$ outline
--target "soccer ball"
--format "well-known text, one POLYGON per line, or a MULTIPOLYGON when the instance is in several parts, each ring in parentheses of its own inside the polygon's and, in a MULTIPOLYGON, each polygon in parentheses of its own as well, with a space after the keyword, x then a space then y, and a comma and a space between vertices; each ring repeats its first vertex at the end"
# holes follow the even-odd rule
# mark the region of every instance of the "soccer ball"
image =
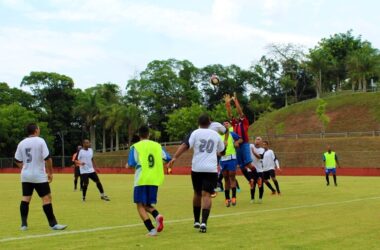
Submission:
POLYGON ((214 85, 218 85, 220 83, 220 79, 219 78, 216 74, 212 74, 211 78, 210 79, 210 83, 214 85))

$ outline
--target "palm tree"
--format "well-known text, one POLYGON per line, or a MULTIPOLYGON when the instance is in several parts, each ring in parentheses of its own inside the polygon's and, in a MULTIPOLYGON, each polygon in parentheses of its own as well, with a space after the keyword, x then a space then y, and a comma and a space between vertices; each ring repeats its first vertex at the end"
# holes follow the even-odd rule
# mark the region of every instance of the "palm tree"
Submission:
POLYGON ((138 129, 144 121, 141 111, 137 106, 133 104, 130 104, 127 106, 126 113, 127 128, 128 134, 128 144, 130 147, 133 136, 138 129))

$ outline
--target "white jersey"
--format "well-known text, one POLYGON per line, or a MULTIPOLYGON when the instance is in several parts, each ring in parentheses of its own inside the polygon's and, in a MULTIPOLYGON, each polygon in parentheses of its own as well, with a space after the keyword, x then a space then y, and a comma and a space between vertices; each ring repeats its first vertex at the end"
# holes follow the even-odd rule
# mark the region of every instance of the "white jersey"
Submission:
POLYGON ((191 149, 192 147, 194 152, 192 160, 192 171, 197 172, 208 172, 217 173, 217 167, 218 163, 217 158, 217 153, 224 151, 224 144, 221 139, 219 134, 213 130, 204 128, 200 128, 192 132, 189 139, 189 145, 191 149))
POLYGON ((84 163, 84 165, 80 165, 80 174, 87 174, 95 172, 95 168, 94 170, 92 159, 93 159, 93 150, 90 148, 86 149, 88 150, 82 149, 80 150, 78 154, 77 158, 80 162, 84 163))
POLYGON ((273 151, 269 149, 268 150, 264 152, 263 159, 262 158, 263 164, 263 171, 265 171, 274 170, 276 167, 276 165, 278 169, 279 167, 279 163, 273 151))
POLYGON ((45 169, 45 161, 49 156, 49 151, 45 141, 41 138, 36 136, 26 138, 19 143, 15 155, 15 159, 18 161, 23 163, 21 174, 21 182, 40 183, 48 182, 47 175, 45 169))
POLYGON ((209 129, 213 130, 221 134, 225 134, 227 130, 221 123, 217 122, 211 122, 210 126, 209 124, 209 129))
POLYGON ((263 172, 263 166, 262 159, 257 159, 257 157, 253 154, 253 150, 256 154, 261 155, 264 153, 264 148, 261 147, 257 148, 254 144, 250 144, 250 150, 252 161, 253 166, 255 167, 257 172, 263 172))

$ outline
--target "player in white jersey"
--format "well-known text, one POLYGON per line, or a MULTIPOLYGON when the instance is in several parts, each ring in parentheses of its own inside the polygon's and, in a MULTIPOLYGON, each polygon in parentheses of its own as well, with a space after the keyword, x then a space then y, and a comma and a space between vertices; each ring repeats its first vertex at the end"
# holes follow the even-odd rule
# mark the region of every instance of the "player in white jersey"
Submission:
POLYGON ((84 139, 83 142, 83 148, 78 152, 76 162, 80 167, 80 174, 83 182, 82 191, 83 196, 82 199, 84 202, 86 199, 86 195, 89 182, 89 178, 90 179, 95 182, 100 193, 101 197, 101 199, 106 201, 110 201, 109 196, 105 195, 103 187, 97 174, 94 168, 95 167, 95 163, 93 159, 93 151, 91 147, 91 143, 88 139, 84 139))
POLYGON ((254 144, 250 144, 250 149, 252 161, 252 165, 256 168, 253 172, 254 181, 253 186, 251 190, 251 203, 254 203, 255 199, 255 195, 256 185, 258 186, 259 190, 259 198, 258 203, 262 203, 262 200, 264 192, 264 188, 262 184, 263 176, 263 168, 261 156, 264 152, 264 148, 261 147, 262 142, 262 138, 260 137, 256 137, 255 142, 254 144))
MULTIPOLYGON (((203 114, 198 118, 199 128, 191 133, 188 143, 189 143, 189 148, 193 148, 192 169, 192 174, 191 174, 194 193, 193 200, 194 228, 199 228, 200 232, 205 233, 207 230, 207 220, 209 216, 212 202, 211 195, 214 191, 217 179, 217 167, 218 163, 217 154, 223 152, 225 148, 224 144, 218 133, 213 130, 209 129, 210 123, 210 118, 207 114, 203 114), (200 219, 201 209, 202 211, 202 220, 200 224, 200 219)), ((170 168, 185 150, 184 151, 177 151, 169 163, 170 168)))
POLYGON ((15 155, 16 164, 22 169, 21 173, 22 191, 22 200, 20 206, 21 222, 22 220, 21 229, 24 231, 28 229, 27 221, 29 210, 29 204, 31 200, 34 188, 42 200, 44 212, 48 220, 51 229, 56 230, 63 230, 68 226, 58 224, 53 211, 51 194, 49 182, 52 182, 53 178, 53 171, 52 162, 46 142, 40 136, 40 129, 36 124, 32 123, 26 127, 28 137, 21 141, 18 145, 15 155))
POLYGON ((265 183, 272 192, 273 195, 277 193, 279 195, 281 194, 278 181, 277 182, 275 170, 276 168, 280 171, 280 167, 279 162, 273 150, 269 149, 269 142, 264 140, 262 144, 264 149, 265 150, 262 156, 263 166, 263 173, 264 181, 265 183), (269 181, 271 178, 274 183, 277 190, 273 189, 273 188, 269 181))

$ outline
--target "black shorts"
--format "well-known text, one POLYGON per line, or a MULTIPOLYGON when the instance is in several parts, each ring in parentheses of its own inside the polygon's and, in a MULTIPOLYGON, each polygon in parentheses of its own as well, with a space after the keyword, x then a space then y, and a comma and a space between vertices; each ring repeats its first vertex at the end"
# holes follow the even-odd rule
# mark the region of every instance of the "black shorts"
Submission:
POLYGON ((253 174, 253 178, 255 182, 257 182, 259 178, 263 178, 263 172, 252 171, 254 172, 252 172, 253 174))
POLYGON ((75 166, 74 169, 74 175, 75 177, 79 177, 80 175, 80 167, 79 166, 75 166))
POLYGON ((25 196, 32 196, 34 190, 34 188, 39 196, 39 197, 43 197, 51 193, 50 187, 48 182, 40 183, 34 183, 26 182, 22 182, 22 195, 25 196))
POLYGON ((100 180, 96 172, 92 172, 94 173, 82 174, 81 175, 82 181, 84 185, 88 185, 89 181, 89 179, 90 179, 95 182, 100 182, 100 180))
POLYGON ((192 171, 191 175, 193 187, 194 191, 199 195, 201 195, 202 191, 205 191, 209 193, 214 193, 214 189, 216 188, 217 184, 217 173, 203 172, 194 172, 192 171))
POLYGON ((275 170, 271 169, 272 170, 265 171, 263 172, 263 176, 265 180, 270 180, 268 179, 276 177, 275 170))

